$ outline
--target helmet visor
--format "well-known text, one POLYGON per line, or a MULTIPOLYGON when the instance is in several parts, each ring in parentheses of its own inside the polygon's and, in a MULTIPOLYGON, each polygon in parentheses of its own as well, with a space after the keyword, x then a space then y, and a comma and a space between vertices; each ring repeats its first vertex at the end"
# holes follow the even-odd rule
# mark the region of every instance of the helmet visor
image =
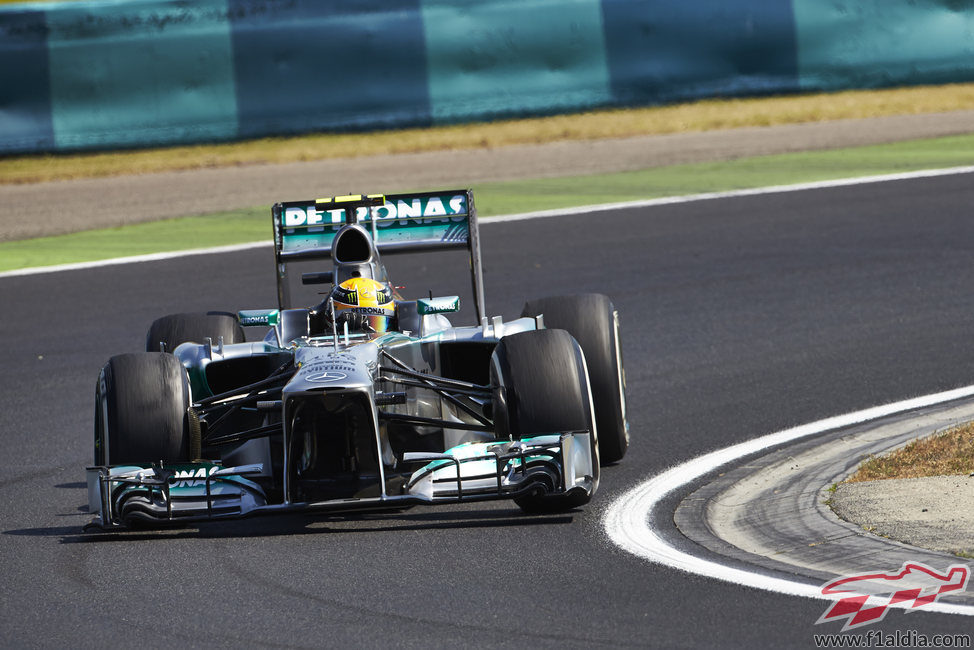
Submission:
POLYGON ((369 315, 367 318, 367 330, 376 333, 383 334, 390 330, 391 319, 389 316, 379 315, 369 315))
POLYGON ((363 331, 370 334, 383 334, 394 329, 392 324, 393 316, 383 315, 364 314, 353 309, 347 309, 339 312, 336 316, 336 323, 340 328, 347 325, 350 331, 363 331))

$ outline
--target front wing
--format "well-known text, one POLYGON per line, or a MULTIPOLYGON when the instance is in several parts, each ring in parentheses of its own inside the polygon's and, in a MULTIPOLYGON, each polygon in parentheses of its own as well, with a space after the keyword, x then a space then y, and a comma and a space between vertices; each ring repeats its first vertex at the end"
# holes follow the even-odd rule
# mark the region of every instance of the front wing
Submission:
POLYGON ((312 502, 270 503, 259 483, 247 477, 264 473, 261 465, 226 467, 206 462, 180 464, 167 467, 135 465, 87 467, 89 510, 96 518, 87 526, 105 530, 122 528, 133 522, 154 523, 175 523, 203 521, 287 512, 337 512, 506 499, 533 494, 560 494, 582 491, 590 495, 595 489, 595 468, 591 450, 591 433, 584 431, 538 436, 515 442, 469 443, 452 448, 443 453, 407 452, 401 462, 421 465, 407 480, 400 494, 386 494, 370 497, 312 502))

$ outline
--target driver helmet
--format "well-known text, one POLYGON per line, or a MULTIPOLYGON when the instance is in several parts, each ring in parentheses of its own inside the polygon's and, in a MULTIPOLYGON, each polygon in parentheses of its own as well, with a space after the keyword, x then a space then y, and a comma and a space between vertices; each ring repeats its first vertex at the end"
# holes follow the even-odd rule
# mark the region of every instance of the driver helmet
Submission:
POLYGON ((395 305, 391 288, 383 283, 367 278, 358 277, 346 280, 334 288, 331 295, 333 302, 335 323, 340 327, 347 322, 350 331, 363 331, 381 334, 392 330, 395 316, 395 305))

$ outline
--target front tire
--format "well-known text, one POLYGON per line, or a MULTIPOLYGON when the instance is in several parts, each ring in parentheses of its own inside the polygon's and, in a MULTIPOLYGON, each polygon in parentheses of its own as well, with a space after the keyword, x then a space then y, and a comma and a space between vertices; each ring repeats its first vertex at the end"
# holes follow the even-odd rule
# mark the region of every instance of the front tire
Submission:
POLYGON ((156 352, 117 355, 111 358, 100 373, 96 393, 95 438, 95 464, 100 465, 114 465, 188 462, 199 455, 199 436, 194 436, 189 411, 191 400, 189 381, 184 368, 174 356, 156 352))
POLYGON ((493 400, 494 420, 498 435, 518 440, 536 435, 572 431, 589 430, 594 473, 590 494, 581 489, 563 494, 526 495, 516 498, 515 502, 526 512, 535 513, 561 512, 584 505, 597 490, 599 481, 599 442, 595 425, 591 394, 584 356, 577 342, 567 331, 545 329, 514 334, 501 339, 493 353, 491 361, 491 385, 496 387, 493 400))
POLYGON ((619 461, 624 457, 629 445, 629 428, 626 409, 625 380, 618 315, 611 300, 603 294, 582 294, 552 297, 530 301, 525 304, 522 316, 543 315, 545 328, 565 329, 576 339, 584 352, 591 382, 600 442, 601 462, 607 464, 619 461))

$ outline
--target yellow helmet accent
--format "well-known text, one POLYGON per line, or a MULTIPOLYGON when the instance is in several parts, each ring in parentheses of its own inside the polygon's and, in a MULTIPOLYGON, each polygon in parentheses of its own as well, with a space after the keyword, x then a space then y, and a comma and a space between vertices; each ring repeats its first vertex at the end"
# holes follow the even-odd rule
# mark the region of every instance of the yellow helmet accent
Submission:
POLYGON ((395 304, 391 288, 384 284, 368 278, 351 278, 338 285, 332 292, 335 322, 348 322, 354 313, 356 321, 373 333, 384 333, 391 330, 395 319, 395 304))
POLYGON ((359 313, 370 315, 395 315, 395 306, 392 291, 387 285, 368 278, 352 278, 343 282, 333 290, 332 294, 335 312, 347 309, 351 309, 359 313))

